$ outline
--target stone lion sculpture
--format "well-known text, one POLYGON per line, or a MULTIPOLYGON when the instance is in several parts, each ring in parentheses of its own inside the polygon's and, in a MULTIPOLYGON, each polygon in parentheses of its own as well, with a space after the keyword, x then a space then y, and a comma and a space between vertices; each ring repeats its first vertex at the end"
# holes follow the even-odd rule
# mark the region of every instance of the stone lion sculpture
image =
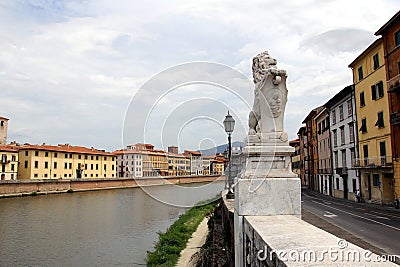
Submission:
POLYGON ((286 78, 286 71, 277 69, 277 61, 269 55, 267 51, 264 51, 253 58, 253 63, 252 67, 253 75, 253 80, 255 85, 254 94, 254 102, 252 110, 249 115, 249 135, 255 135, 258 133, 276 132, 283 131, 283 114, 287 99, 286 78))

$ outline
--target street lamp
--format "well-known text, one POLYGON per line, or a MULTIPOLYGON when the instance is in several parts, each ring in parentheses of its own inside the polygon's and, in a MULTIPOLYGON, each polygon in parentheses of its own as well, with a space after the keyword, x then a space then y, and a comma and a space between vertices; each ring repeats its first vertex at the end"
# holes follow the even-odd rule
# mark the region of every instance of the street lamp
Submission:
POLYGON ((233 118, 229 113, 229 110, 228 113, 226 116, 224 121, 223 122, 225 130, 228 135, 228 157, 229 163, 228 182, 228 188, 227 199, 234 199, 234 195, 232 191, 232 187, 233 183, 231 175, 231 155, 232 157, 231 135, 234 129, 235 124, 235 120, 233 118))

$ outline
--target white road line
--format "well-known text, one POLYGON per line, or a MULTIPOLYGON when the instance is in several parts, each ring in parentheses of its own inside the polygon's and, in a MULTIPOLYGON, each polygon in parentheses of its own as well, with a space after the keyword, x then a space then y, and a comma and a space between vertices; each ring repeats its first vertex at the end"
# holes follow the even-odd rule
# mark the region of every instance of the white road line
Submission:
MULTIPOLYGON (((398 216, 397 216, 390 214, 384 213, 385 216, 394 217, 392 218, 400 219, 400 217, 398 216)), ((368 212, 373 213, 380 215, 382 215, 382 213, 377 212, 369 210, 368 211, 368 212)), ((366 210, 365 208, 364 210, 366 210)))
POLYGON ((330 217, 328 218, 336 217, 338 216, 328 211, 325 211, 326 214, 323 215, 326 217, 330 217))
POLYGON ((319 204, 335 210, 337 210, 344 213, 349 214, 353 216, 361 218, 378 224, 394 229, 398 231, 400 231, 400 228, 395 227, 372 219, 368 218, 355 214, 354 214, 350 212, 344 211, 340 209, 338 209, 328 205, 314 201, 315 202, 319 204))
POLYGON ((380 219, 391 220, 389 218, 375 215, 373 214, 367 213, 365 213, 363 214, 373 216, 380 219))

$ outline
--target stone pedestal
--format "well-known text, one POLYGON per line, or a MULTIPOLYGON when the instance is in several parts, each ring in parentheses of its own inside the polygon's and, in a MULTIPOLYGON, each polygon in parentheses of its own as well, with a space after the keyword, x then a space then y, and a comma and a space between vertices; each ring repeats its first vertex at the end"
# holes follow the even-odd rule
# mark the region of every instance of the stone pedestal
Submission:
POLYGON ((246 158, 246 166, 240 177, 238 177, 235 186, 235 238, 237 243, 235 255, 235 262, 236 266, 243 266, 243 222, 244 216, 262 216, 293 215, 299 218, 301 217, 301 186, 300 179, 291 171, 291 155, 294 151, 293 147, 289 146, 286 132, 275 132, 273 133, 264 133, 257 135, 250 135, 242 152, 246 158))

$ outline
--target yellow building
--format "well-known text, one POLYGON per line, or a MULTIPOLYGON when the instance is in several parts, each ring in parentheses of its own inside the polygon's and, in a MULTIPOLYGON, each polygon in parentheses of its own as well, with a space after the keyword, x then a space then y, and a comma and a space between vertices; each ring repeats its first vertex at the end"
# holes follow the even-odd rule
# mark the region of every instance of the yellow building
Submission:
POLYGON ((181 154, 179 154, 168 152, 168 162, 169 166, 168 175, 171 176, 181 176, 188 175, 186 169, 188 161, 187 162, 186 157, 181 154))
POLYGON ((153 144, 141 144, 139 143, 135 145, 135 149, 139 150, 142 154, 142 161, 143 166, 142 170, 143 174, 143 178, 144 177, 169 176, 168 175, 169 166, 166 152, 162 150, 155 150, 153 144))
POLYGON ((18 167, 18 149, 16 146, 12 145, 0 145, 0 174, 1 180, 13 180, 17 179, 18 167))
POLYGON ((115 177, 115 158, 113 154, 102 150, 77 146, 72 146, 68 144, 55 146, 47 145, 33 145, 27 144, 19 147, 19 160, 20 164, 18 170, 18 179, 62 179, 85 178, 111 178, 115 177))
POLYGON ((361 195, 364 200, 373 202, 386 204, 390 203, 394 200, 393 183, 393 174, 389 112, 384 53, 382 39, 378 39, 356 58, 349 66, 352 69, 355 88, 356 110, 358 130, 358 141, 359 157, 356 162, 356 166, 359 170, 361 181, 361 195))

